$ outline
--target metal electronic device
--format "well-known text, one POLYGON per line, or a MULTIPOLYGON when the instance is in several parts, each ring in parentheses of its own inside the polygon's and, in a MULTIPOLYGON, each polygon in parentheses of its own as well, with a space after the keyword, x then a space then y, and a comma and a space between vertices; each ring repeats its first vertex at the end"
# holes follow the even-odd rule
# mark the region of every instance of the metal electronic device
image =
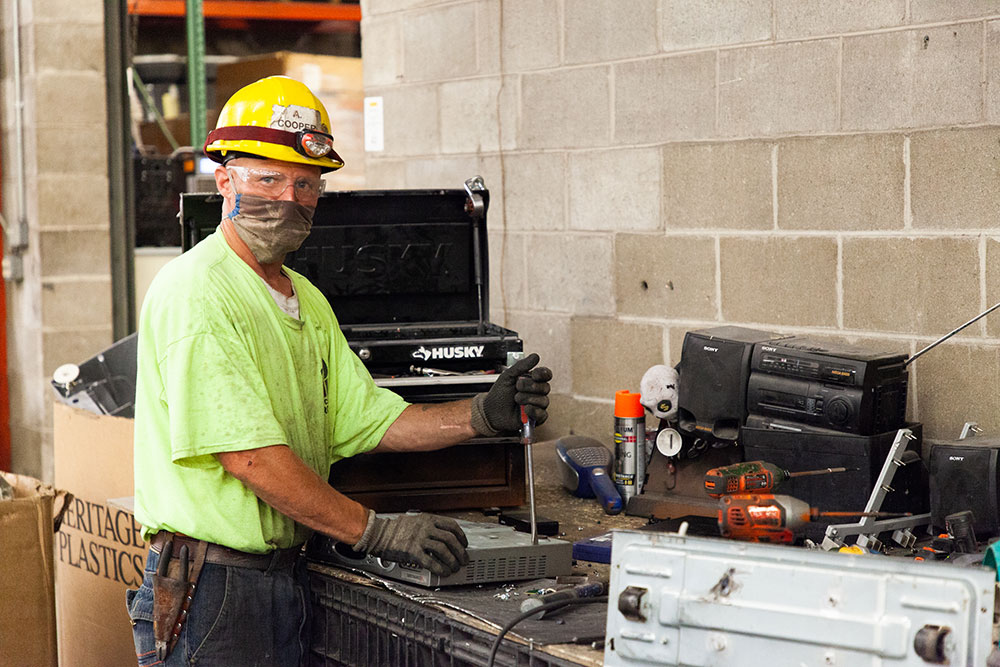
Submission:
POLYGON ((938 664, 984 666, 991 651, 995 596, 995 570, 897 558, 835 553, 661 533, 616 530, 613 545, 604 662, 605 667, 665 665, 739 667, 820 665, 898 667, 938 664))
MULTIPOLYGON (((347 544, 316 536, 308 543, 307 554, 311 560, 358 569, 385 578, 428 587, 448 586, 554 577, 570 574, 572 567, 572 544, 566 541, 539 535, 536 544, 532 544, 532 536, 505 525, 458 520, 469 541, 467 549, 469 562, 454 574, 442 578, 419 566, 399 563, 354 552, 347 544)), ((400 514, 378 514, 383 518, 393 518, 400 514)))

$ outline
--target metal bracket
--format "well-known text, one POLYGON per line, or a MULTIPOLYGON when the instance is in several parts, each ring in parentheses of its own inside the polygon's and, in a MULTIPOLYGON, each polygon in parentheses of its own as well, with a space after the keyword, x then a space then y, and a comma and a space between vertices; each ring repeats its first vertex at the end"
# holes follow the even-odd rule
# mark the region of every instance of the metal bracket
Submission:
POLYGON ((983 429, 975 422, 968 421, 964 425, 958 439, 961 440, 965 440, 966 438, 975 436, 983 432, 983 429))
POLYGON ((467 193, 467 198, 465 207, 466 213, 475 219, 483 218, 485 211, 485 203, 482 194, 486 189, 483 178, 478 175, 465 180, 464 186, 467 193))
MULTIPOLYGON (((929 523, 932 516, 928 513, 907 517, 878 520, 871 516, 865 516, 859 522, 850 524, 837 524, 828 526, 821 545, 824 550, 831 550, 843 546, 843 539, 852 535, 858 535, 856 543, 860 546, 876 546, 880 548, 882 544, 877 538, 880 533, 888 531, 898 531, 929 523)), ((905 428, 898 431, 864 510, 865 513, 878 512, 887 494, 892 490, 891 483, 897 469, 907 464, 906 448, 911 440, 915 437, 910 430, 905 428)))

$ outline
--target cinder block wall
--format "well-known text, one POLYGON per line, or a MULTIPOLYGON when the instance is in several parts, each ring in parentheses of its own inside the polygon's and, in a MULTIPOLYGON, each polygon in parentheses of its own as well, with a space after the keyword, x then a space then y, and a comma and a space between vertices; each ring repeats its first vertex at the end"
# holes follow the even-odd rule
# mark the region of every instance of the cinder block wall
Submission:
MULTIPOLYGON (((555 370, 556 407, 548 435, 576 432, 609 438, 614 390, 634 389, 650 364, 678 361, 685 330, 727 323, 848 341, 912 353, 1000 299, 1000 126, 1000 4, 984 1, 903 0, 807 2, 800 0, 366 0, 362 25, 366 94, 385 98, 385 151, 367 156, 370 187, 457 187, 473 173, 482 173, 490 189, 492 319, 518 330, 555 370)), ((1000 315, 992 315, 911 366, 910 418, 924 422, 927 435, 954 438, 969 419, 1000 435, 1000 315)))
MULTIPOLYGON (((29 232, 22 281, 6 281, 8 354, 13 470, 52 481, 52 372, 62 363, 83 361, 112 343, 106 101, 104 47, 104 4, 96 0, 22 0, 20 49, 25 146, 26 210, 29 232)), ((0 18, 0 122, 3 132, 0 144, 4 220, 13 225, 18 218, 17 174, 21 169, 16 153, 12 0, 2 0, 0 18)))

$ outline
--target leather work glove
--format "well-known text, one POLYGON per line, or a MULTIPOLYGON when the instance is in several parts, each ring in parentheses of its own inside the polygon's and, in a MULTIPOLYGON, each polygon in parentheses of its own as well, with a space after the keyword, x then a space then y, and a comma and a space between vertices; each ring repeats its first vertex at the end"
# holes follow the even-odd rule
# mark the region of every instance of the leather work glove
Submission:
POLYGON ((541 425, 547 419, 548 395, 550 388, 548 381, 552 379, 552 371, 546 367, 536 367, 539 361, 538 354, 531 354, 513 364, 502 373, 488 392, 477 394, 472 400, 471 424, 481 435, 494 436, 500 433, 517 432, 522 426, 520 408, 524 405, 526 414, 535 420, 535 425, 541 425))
POLYGON ((417 564, 440 576, 446 576, 457 572, 460 567, 468 563, 467 547, 469 541, 456 521, 450 518, 423 513, 405 514, 393 519, 377 517, 373 510, 369 510, 368 524, 360 540, 353 546, 354 550, 397 562, 417 564))

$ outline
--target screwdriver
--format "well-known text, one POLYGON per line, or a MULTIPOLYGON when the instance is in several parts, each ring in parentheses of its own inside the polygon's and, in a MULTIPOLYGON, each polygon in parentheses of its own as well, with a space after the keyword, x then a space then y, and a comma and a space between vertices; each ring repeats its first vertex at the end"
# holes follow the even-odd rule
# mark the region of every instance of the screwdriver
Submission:
POLYGON ((525 447, 529 497, 529 511, 532 545, 538 545, 538 537, 535 502, 532 445, 534 438, 533 431, 535 424, 534 419, 528 416, 523 405, 520 405, 520 412, 522 425, 521 434, 521 442, 525 447))
POLYGON ((790 472, 775 465, 764 461, 749 461, 707 470, 704 479, 704 487, 709 496, 718 498, 726 494, 740 493, 771 492, 779 485, 791 478, 834 473, 848 471, 843 467, 828 468, 797 472, 790 472))
POLYGON ((912 516, 910 513, 821 511, 794 497, 780 494, 734 494, 722 496, 719 503, 718 523, 721 536, 745 541, 776 543, 791 543, 806 524, 819 517, 891 517, 912 516))

